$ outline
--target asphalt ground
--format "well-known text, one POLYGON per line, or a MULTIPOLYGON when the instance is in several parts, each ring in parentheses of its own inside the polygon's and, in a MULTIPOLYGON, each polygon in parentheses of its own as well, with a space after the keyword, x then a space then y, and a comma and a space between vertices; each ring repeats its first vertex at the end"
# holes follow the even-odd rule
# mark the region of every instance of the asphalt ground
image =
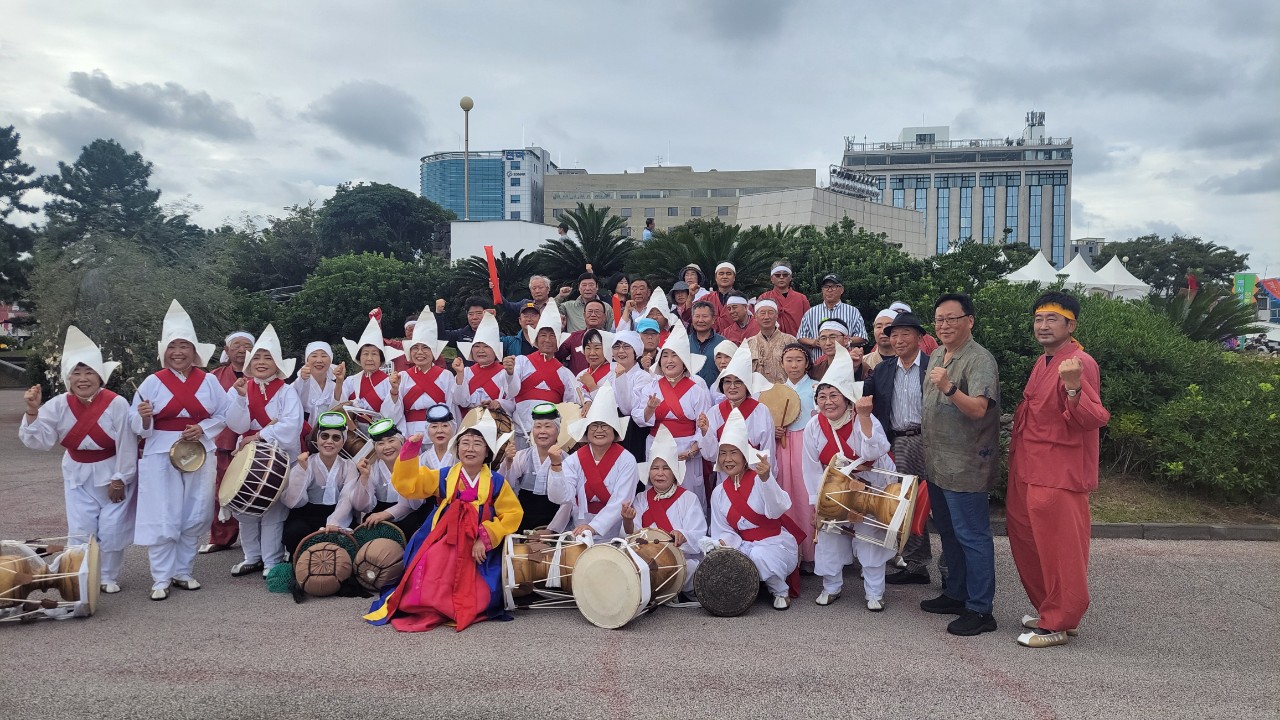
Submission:
MULTIPOLYGON (((237 550, 199 558, 195 571, 205 588, 152 603, 144 548, 127 550, 120 595, 103 595, 96 615, 83 619, 0 625, 0 720, 11 718, 946 718, 1280 718, 1280 544, 1216 541, 1094 540, 1091 561, 1093 605, 1070 645, 1033 651, 1015 644, 1019 618, 1029 610, 1004 538, 997 538, 997 632, 971 638, 950 637, 943 628, 950 617, 924 614, 916 603, 937 593, 937 586, 890 587, 884 613, 866 612, 857 576, 847 577, 845 597, 825 609, 812 603, 820 588, 816 578, 805 578, 803 597, 782 613, 762 602, 739 618, 714 618, 697 609, 662 608, 612 632, 591 626, 574 610, 523 610, 512 623, 484 622, 459 633, 443 628, 419 635, 368 626, 360 618, 369 601, 353 598, 311 599, 296 605, 289 596, 268 593, 261 578, 230 578, 229 567, 240 559, 237 550)), ((0 538, 21 539, 65 533, 59 454, 28 451, 17 440, 21 392, 0 390, 0 538)))

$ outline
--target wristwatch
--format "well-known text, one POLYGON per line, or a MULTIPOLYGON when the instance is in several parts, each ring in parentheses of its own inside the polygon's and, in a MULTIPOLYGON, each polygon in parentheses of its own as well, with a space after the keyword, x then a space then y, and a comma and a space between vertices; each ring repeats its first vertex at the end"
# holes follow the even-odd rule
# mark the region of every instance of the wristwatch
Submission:
POLYGON ((1066 389, 1065 391, 1068 397, 1074 398, 1082 391, 1078 388, 1076 389, 1066 389))
POLYGON ((958 386, 954 383, 952 383, 951 388, 944 393, 944 397, 950 397, 954 395, 958 390, 958 386))

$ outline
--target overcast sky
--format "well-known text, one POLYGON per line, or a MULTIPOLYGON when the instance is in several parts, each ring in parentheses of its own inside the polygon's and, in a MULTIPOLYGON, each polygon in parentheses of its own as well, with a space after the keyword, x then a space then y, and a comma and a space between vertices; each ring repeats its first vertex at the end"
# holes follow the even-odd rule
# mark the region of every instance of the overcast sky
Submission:
POLYGON ((613 173, 663 162, 712 169, 824 168, 840 159, 845 135, 893 141, 904 125, 950 125, 952 139, 1018 136, 1028 109, 1047 112, 1047 134, 1075 139, 1072 237, 1128 238, 1147 233, 1197 235, 1251 254, 1252 269, 1280 275, 1280 9, 1274 1, 1151 3, 1085 2, 875 3, 743 0, 543 3, 422 1, 269 3, 7 1, 0 47, 0 125, 17 125, 25 159, 49 173, 96 137, 113 137, 153 162, 163 202, 190 200, 202 225, 278 213, 288 205, 327 198, 340 181, 389 182, 416 191, 420 155, 462 147, 461 95, 473 96, 472 147, 486 150, 540 144, 562 165, 613 173))

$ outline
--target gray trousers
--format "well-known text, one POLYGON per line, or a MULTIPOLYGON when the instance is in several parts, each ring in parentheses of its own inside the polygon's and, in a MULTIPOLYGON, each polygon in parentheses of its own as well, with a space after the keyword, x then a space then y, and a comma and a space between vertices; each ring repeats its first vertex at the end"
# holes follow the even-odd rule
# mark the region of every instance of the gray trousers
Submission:
MULTIPOLYGON (((893 444, 893 454, 899 472, 916 475, 923 478, 925 468, 924 463, 923 440, 921 435, 895 437, 893 444)), ((932 559, 931 536, 927 533, 920 535, 911 534, 901 553, 901 557, 906 564, 906 571, 914 573, 926 574, 932 559)))

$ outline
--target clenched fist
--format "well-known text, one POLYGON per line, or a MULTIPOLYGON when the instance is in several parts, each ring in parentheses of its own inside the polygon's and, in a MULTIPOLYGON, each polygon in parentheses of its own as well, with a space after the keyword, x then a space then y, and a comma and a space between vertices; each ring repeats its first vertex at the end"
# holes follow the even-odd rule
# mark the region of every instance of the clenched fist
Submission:
POLYGON ((234 382, 233 386, 237 393, 241 397, 247 397, 247 385, 248 381, 245 376, 242 376, 234 382))
POLYGON ((947 368, 941 367, 936 367, 929 371, 929 379, 938 390, 945 393, 950 387, 952 383, 947 368))
POLYGON ((855 404, 855 408, 858 415, 862 417, 868 417, 872 414, 873 406, 873 398, 870 396, 862 396, 855 404))
POLYGON ((32 385, 24 394, 24 400, 26 404, 26 411, 28 415, 36 415, 41 405, 42 399, 42 388, 38 385, 32 385))
POLYGON ((1063 360, 1058 369, 1059 377, 1063 383, 1065 389, 1071 391, 1078 391, 1081 387, 1081 377, 1084 365, 1079 358, 1071 357, 1063 360))

